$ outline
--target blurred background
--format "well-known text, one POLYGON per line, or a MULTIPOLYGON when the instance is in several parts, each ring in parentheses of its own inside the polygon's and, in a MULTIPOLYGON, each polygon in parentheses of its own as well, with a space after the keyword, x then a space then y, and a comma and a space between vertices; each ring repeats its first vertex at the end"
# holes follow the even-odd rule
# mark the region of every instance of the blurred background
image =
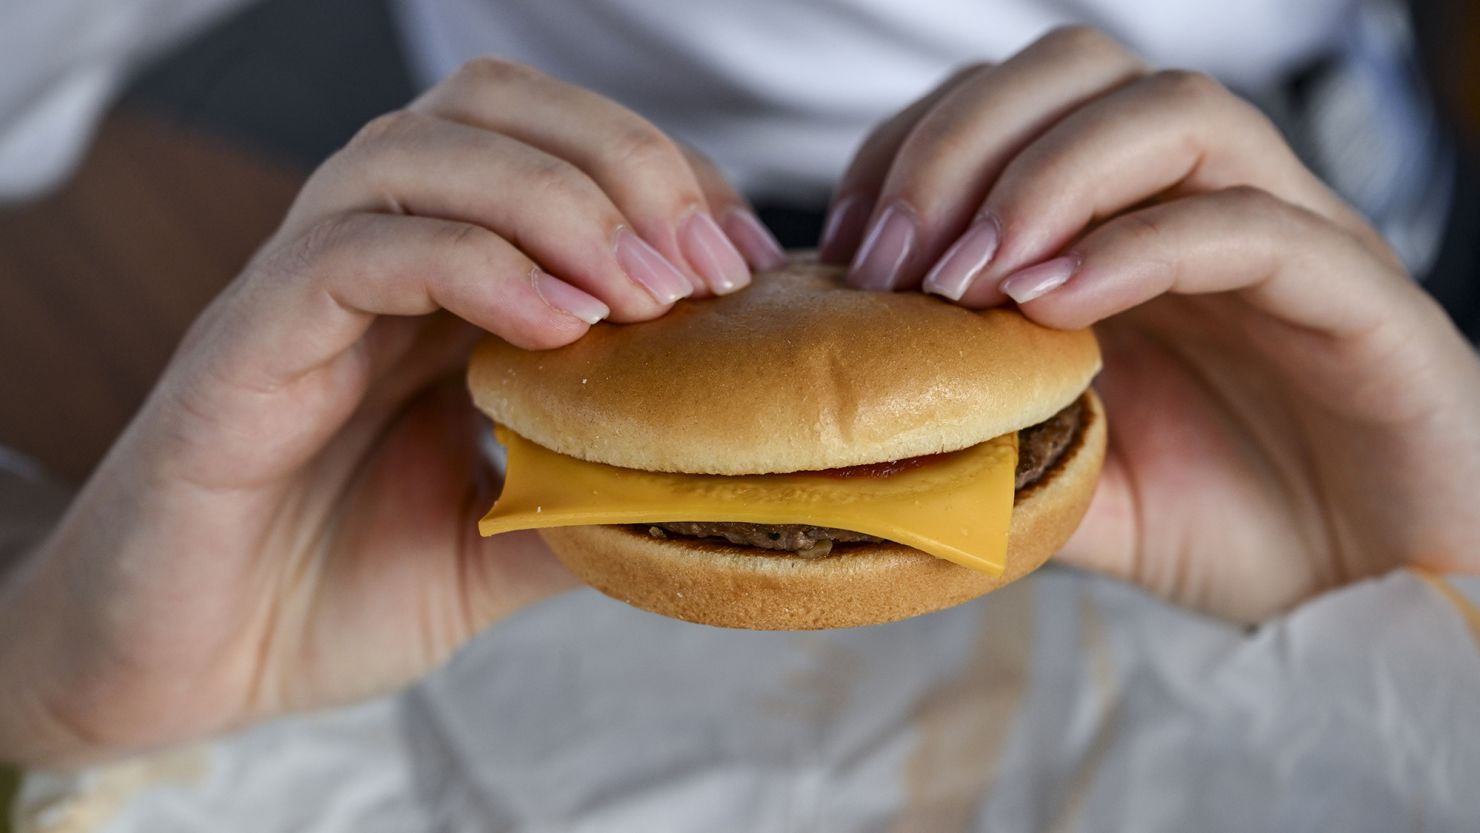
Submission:
MULTIPOLYGON (((80 481, 137 407, 192 316, 232 277, 281 216, 304 176, 370 118, 404 104, 415 92, 392 9, 382 0, 265 0, 212 25, 142 68, 111 108, 85 158, 64 183, 46 193, 0 207, 0 443, 35 459, 63 480, 80 481)), ((1342 192, 1366 206, 1473 340, 1480 330, 1480 203, 1475 156, 1480 143, 1480 5, 1471 0, 1417 0, 1389 5, 1392 16, 1378 19, 1377 43, 1398 44, 1402 81, 1414 87, 1393 100, 1393 131, 1351 129, 1352 102, 1373 93, 1349 55, 1321 57, 1257 97, 1316 170, 1331 175, 1342 192), (1403 167, 1417 159, 1444 174, 1432 183, 1403 167), (1393 151, 1398 141, 1414 142, 1418 152, 1393 151)), ((763 205, 763 216, 788 246, 808 246, 815 242, 822 204, 763 205)))

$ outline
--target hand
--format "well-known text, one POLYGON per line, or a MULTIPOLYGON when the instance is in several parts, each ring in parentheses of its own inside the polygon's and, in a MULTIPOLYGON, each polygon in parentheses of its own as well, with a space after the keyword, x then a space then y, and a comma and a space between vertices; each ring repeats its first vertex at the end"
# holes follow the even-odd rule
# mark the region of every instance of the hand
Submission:
POLYGON ((242 274, 199 318, 142 409, 44 546, 0 592, 0 689, 8 693, 0 724, 0 751, 20 763, 57 765, 193 738, 282 712, 322 706, 387 691, 427 671, 480 629, 574 581, 529 532, 480 540, 474 524, 496 491, 478 465, 480 425, 461 386, 467 350, 484 329, 527 348, 550 348, 576 340, 597 320, 638 321, 660 315, 683 296, 737 290, 751 278, 741 250, 757 268, 776 264, 782 255, 743 202, 702 159, 686 154, 644 120, 608 101, 517 66, 480 60, 399 113, 377 119, 311 177, 281 228, 242 274))
POLYGON ((1076 27, 1054 32, 1000 65, 968 68, 873 132, 840 183, 821 247, 824 260, 851 261, 850 280, 867 289, 923 289, 974 308, 1015 301, 1028 317, 1060 329, 1098 324, 1106 365, 1098 384, 1109 415, 1110 443, 1104 474, 1089 513, 1060 558, 1141 584, 1178 603, 1241 621, 1259 621, 1319 592, 1405 565, 1480 572, 1480 517, 1474 495, 1480 476, 1480 361, 1444 314, 1412 281, 1380 237, 1300 164, 1274 128, 1253 108, 1201 74, 1153 71, 1100 33, 1076 27))

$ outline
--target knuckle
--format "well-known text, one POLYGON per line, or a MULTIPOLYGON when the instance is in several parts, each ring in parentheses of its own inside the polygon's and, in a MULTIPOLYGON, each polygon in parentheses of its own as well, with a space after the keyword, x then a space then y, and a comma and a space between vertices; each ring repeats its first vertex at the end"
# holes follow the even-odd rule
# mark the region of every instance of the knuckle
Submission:
POLYGON ((451 83, 455 85, 468 84, 475 85, 498 84, 496 85, 527 83, 542 77, 540 72, 526 64, 489 56, 481 56, 470 60, 461 65, 452 77, 451 83))
POLYGON ((437 250, 455 262, 470 263, 479 266, 489 265, 500 259, 496 242, 497 236, 492 232, 482 227, 469 223, 451 223, 439 230, 437 234, 437 250))
POLYGON ((524 179, 531 194, 541 200, 554 203, 560 206, 572 206, 588 204, 598 195, 599 189, 589 177, 572 163, 554 156, 545 156, 531 162, 525 173, 524 179))
POLYGON ((312 223, 295 236, 288 237, 263 249, 251 262, 250 271, 274 280, 300 279, 304 276, 320 277, 333 271, 327 262, 335 258, 355 233, 352 216, 336 215, 312 223))
POLYGON ((304 233, 289 243, 282 252, 282 257, 276 261, 279 270, 290 273, 306 273, 315 274, 324 271, 320 268, 324 262, 336 256, 350 241, 354 235, 353 222, 349 216, 334 216, 310 225, 304 233))
POLYGON ((367 147, 399 139, 415 129, 422 119, 416 114, 407 110, 396 110, 374 118, 358 130, 347 145, 349 150, 361 150, 367 147))
POLYGON ((1270 214, 1279 210, 1281 202, 1267 191, 1254 185, 1246 184, 1237 184, 1224 189, 1221 193, 1223 200, 1230 204, 1230 208, 1254 214, 1270 214))
POLYGON ((614 162, 622 168, 650 171, 671 169, 684 163, 683 153, 675 143, 654 126, 643 123, 619 130, 609 141, 608 149, 614 162))
POLYGON ((1230 216, 1237 217, 1250 228, 1262 229, 1261 234, 1267 236, 1300 238, 1315 231, 1311 213, 1296 207, 1263 189, 1249 184, 1238 184, 1223 189, 1217 193, 1216 199, 1221 210, 1230 216))
POLYGON ((923 163, 938 159, 943 161, 963 158, 962 154, 972 153, 977 143, 976 138, 980 131, 975 114, 951 112, 927 114, 912 128, 901 143, 899 153, 900 158, 918 160, 923 163))
POLYGON ((935 87, 933 92, 948 88, 952 88, 964 84, 974 84, 986 77, 996 66, 995 62, 983 60, 978 60, 960 64, 955 67, 943 82, 935 87))
POLYGON ((1041 43, 1073 53, 1109 53, 1124 54, 1125 50, 1119 43, 1099 29, 1083 24, 1075 24, 1058 27, 1052 30, 1042 38, 1041 43))
POLYGON ((1181 258, 1167 225, 1168 221, 1161 211, 1151 210, 1120 216, 1114 223, 1110 238, 1104 244, 1109 250, 1132 254, 1152 274, 1162 276, 1169 286, 1176 281, 1181 258))
POLYGON ((1202 100, 1222 97, 1229 94, 1225 87, 1206 73, 1183 69, 1165 69, 1154 72, 1148 81, 1155 86, 1159 93, 1181 99, 1202 100))
POLYGON ((1145 212, 1138 212, 1122 216, 1117 233, 1129 239, 1137 251, 1148 252, 1156 252, 1164 232, 1162 225, 1153 215, 1145 212))

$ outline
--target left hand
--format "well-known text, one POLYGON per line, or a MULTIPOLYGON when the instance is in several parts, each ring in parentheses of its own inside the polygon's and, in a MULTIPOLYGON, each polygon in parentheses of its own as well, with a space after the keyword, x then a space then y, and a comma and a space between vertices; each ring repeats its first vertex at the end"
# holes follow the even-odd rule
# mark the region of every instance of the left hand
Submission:
POLYGON ((463 379, 469 349, 486 331, 528 350, 572 344, 600 319, 626 322, 656 319, 689 294, 734 292, 751 279, 742 251, 758 266, 781 258, 750 210, 708 164, 617 103, 514 63, 480 58, 405 108, 374 120, 311 176, 278 231, 195 323, 140 411, 43 544, 0 582, 0 759, 30 766, 70 766, 206 736, 284 713, 331 706, 392 690, 426 674, 482 629, 577 582, 534 533, 479 538, 475 523, 499 489, 477 448, 488 426, 468 400, 463 379))
POLYGON ((1015 301, 1026 316, 1052 327, 1098 325, 1106 366, 1098 385, 1109 415, 1110 446, 1095 501, 1060 558, 1131 581, 1178 603, 1244 622, 1263 619, 1328 589, 1406 565, 1480 572, 1480 517, 1471 494, 1480 479, 1480 361, 1442 311, 1411 279, 1380 237, 1298 161, 1275 128, 1257 110, 1202 74, 1155 71, 1102 34, 1078 27, 1055 31, 998 66, 969 67, 882 126, 865 142, 839 186, 820 251, 824 261, 852 261, 849 280, 864 289, 923 289, 973 308, 1015 301))

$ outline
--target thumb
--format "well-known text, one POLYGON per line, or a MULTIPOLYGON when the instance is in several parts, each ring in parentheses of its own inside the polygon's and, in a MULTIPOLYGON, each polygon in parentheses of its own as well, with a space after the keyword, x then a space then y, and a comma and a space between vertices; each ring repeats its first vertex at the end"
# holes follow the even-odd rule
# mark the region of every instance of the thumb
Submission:
POLYGON ((1134 490, 1130 486, 1128 474, 1117 458, 1108 449, 1106 460, 1089 507, 1076 530, 1053 559, 1058 562, 1071 565, 1129 582, 1136 582, 1137 522, 1138 516, 1134 490))
POLYGON ((472 627, 479 630, 523 608, 582 585, 580 581, 552 553, 537 532, 530 530, 511 532, 483 538, 477 530, 479 520, 493 504, 503 487, 503 463, 493 457, 492 423, 471 404, 459 381, 444 393, 453 412, 448 416, 459 424, 456 435, 462 439, 459 451, 473 466, 470 495, 463 507, 460 527, 466 536, 458 554, 472 627))

